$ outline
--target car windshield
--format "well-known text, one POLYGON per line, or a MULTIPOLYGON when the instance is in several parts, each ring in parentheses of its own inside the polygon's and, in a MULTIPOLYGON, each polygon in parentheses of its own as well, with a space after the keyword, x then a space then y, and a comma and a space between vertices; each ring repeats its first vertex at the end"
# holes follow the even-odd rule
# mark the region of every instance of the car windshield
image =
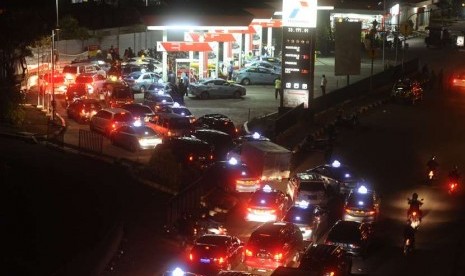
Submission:
POLYGON ((147 114, 151 114, 153 113, 150 107, 141 105, 124 105, 122 108, 127 110, 131 112, 134 115, 147 114))
POLYGON ((190 123, 188 119, 186 118, 176 118, 171 120, 170 121, 170 127, 180 129, 185 129, 190 128, 190 123))
POLYGON ((134 130, 137 135, 144 136, 157 136, 153 129, 152 129, 149 127, 135 127, 134 130))
POLYGON ((165 95, 158 95, 155 97, 155 101, 159 103, 173 103, 173 98, 172 100, 171 96, 165 95))
POLYGON ((283 220, 289 222, 291 222, 297 224, 306 224, 308 225, 313 223, 313 213, 314 209, 310 207, 308 208, 310 209, 305 209, 296 207, 292 207, 287 211, 286 215, 283 220))
POLYGON ((121 113, 115 114, 114 119, 115 121, 120 122, 128 122, 128 123, 132 121, 133 119, 132 115, 128 112, 124 112, 126 113, 121 113))
POLYGON ((325 191, 325 187, 323 182, 319 181, 308 181, 304 182, 301 182, 299 188, 300 191, 316 192, 319 191, 325 191))
POLYGON ((248 243, 249 246, 268 247, 277 247, 281 244, 279 238, 273 235, 262 233, 258 233, 254 232, 251 236, 248 243))
POLYGON ((141 75, 142 74, 138 72, 136 73, 137 72, 129 74, 128 78, 133 79, 138 79, 141 75))
POLYGON ((365 208, 372 208, 374 204, 373 200, 373 196, 370 194, 366 194, 352 193, 349 197, 347 201, 347 205, 350 207, 357 207, 362 209, 365 208))
POLYGON ((254 205, 263 205, 276 204, 276 193, 274 192, 257 192, 253 194, 250 200, 250 203, 254 205))
POLYGON ((77 67, 75 66, 65 66, 63 69, 63 73, 65 73, 76 74, 77 72, 77 67))
POLYGON ((154 83, 150 85, 148 89, 151 90, 161 90, 165 88, 165 84, 159 83, 154 83))
POLYGON ((193 114, 188 110, 190 109, 184 108, 172 108, 172 112, 183 116, 189 116, 193 114))
POLYGON ((219 236, 213 235, 204 235, 196 240, 196 243, 204 244, 223 245, 229 240, 229 237, 225 236, 223 236, 217 235, 219 236))
POLYGON ((116 85, 112 87, 114 88, 113 89, 111 97, 114 98, 120 98, 118 99, 127 98, 132 98, 133 96, 131 91, 129 87, 122 85, 116 85))
POLYGON ((75 82, 78 83, 91 83, 93 82, 93 78, 90 76, 78 76, 77 78, 76 76, 75 82))

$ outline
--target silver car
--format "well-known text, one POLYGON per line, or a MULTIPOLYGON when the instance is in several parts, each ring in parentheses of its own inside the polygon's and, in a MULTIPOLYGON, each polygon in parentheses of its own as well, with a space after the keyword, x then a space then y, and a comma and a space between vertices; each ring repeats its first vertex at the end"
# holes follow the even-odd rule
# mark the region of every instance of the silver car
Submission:
POLYGON ((236 82, 244 85, 257 84, 274 84, 276 79, 280 78, 280 74, 275 72, 274 70, 260 67, 247 67, 237 72, 235 79, 236 82))
POLYGON ((277 73, 281 73, 282 69, 281 66, 276 65, 266 61, 252 61, 252 62, 245 64, 244 68, 245 67, 261 67, 269 69, 274 71, 277 73))
POLYGON ((141 92, 142 93, 146 92, 149 86, 154 83, 159 81, 160 77, 158 74, 151 72, 146 72, 138 71, 140 72, 135 72, 131 73, 126 77, 124 79, 132 89, 132 90, 141 92))
POLYGON ((190 83, 188 87, 188 94, 191 96, 198 97, 202 99, 207 99, 213 97, 229 98, 231 97, 236 98, 240 98, 246 95, 246 89, 244 86, 229 82, 223 79, 218 78, 214 79, 203 79, 196 83, 190 83))
POLYGON ((117 108, 107 108, 98 111, 90 120, 90 131, 97 131, 109 136, 111 132, 120 127, 125 125, 129 125, 134 123, 134 119, 132 114, 125 109, 117 108))

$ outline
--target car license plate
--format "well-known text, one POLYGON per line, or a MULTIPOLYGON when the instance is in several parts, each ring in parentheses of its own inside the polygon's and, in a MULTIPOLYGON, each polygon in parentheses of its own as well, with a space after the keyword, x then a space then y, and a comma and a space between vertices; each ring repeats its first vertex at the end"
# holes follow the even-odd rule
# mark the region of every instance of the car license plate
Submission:
POLYGON ((200 261, 202 263, 210 263, 210 259, 206 258, 201 258, 200 261))
POLYGON ((258 257, 262 259, 263 259, 267 258, 267 254, 264 253, 261 253, 257 254, 258 257))

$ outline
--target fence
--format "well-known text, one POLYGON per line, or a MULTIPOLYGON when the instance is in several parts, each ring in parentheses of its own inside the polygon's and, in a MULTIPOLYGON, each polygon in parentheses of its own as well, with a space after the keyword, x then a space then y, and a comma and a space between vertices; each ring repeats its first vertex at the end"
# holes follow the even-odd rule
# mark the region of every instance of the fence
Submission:
POLYGON ((91 131, 80 129, 79 132, 79 141, 78 146, 80 151, 83 151, 95 153, 100 153, 100 155, 103 151, 103 136, 100 134, 91 131))

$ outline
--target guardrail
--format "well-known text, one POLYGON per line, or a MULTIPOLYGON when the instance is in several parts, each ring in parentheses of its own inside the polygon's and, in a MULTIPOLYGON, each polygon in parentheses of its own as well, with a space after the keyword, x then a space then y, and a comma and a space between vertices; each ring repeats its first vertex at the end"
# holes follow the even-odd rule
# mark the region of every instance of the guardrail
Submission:
POLYGON ((100 134, 91 131, 80 129, 79 132, 79 140, 78 147, 80 151, 83 151, 95 153, 100 153, 100 155, 103 151, 103 136, 100 134))

